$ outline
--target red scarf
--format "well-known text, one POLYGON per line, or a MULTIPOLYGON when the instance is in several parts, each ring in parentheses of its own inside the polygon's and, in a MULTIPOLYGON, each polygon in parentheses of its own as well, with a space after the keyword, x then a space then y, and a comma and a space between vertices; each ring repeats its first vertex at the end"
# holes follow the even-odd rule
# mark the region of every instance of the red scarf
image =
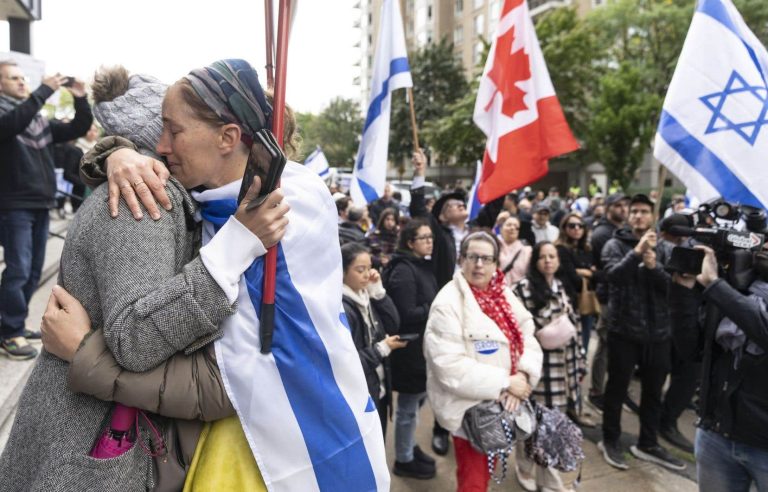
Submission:
POLYGON ((480 290, 469 284, 469 286, 483 313, 493 320, 505 335, 509 342, 511 361, 511 369, 510 374, 515 374, 517 370, 517 364, 523 352, 523 344, 522 335, 518 323, 510 305, 504 293, 505 285, 504 274, 498 268, 486 290, 480 290))

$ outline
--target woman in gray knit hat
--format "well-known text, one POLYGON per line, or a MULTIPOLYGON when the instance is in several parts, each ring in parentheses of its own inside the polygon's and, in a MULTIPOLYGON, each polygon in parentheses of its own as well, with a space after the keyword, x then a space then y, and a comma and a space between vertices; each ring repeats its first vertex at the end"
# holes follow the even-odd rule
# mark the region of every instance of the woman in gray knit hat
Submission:
MULTIPOLYGON (((212 272, 196 252, 200 233, 195 221, 196 205, 179 181, 170 178, 165 189, 173 208, 160 212, 164 221, 136 221, 124 206, 113 220, 106 208, 108 185, 99 186, 80 209, 69 230, 62 257, 60 277, 45 317, 44 328, 57 320, 79 338, 73 349, 63 350, 64 344, 45 344, 67 360, 80 345, 71 366, 48 351, 43 351, 23 392, 9 440, 0 459, 0 491, 45 491, 96 490, 111 491, 179 490, 202 424, 198 421, 153 419, 165 438, 163 445, 142 429, 136 446, 115 459, 97 460, 87 455, 109 418, 112 399, 180 419, 218 419, 232 414, 209 343, 222 335, 218 325, 235 310, 234 302, 220 286, 222 272, 212 272), (96 329, 80 344, 84 323, 73 327, 71 315, 79 301, 96 329), (153 467, 151 454, 174 453, 166 465, 153 467), (96 398, 75 391, 85 389, 96 398), (155 449, 153 453, 144 452, 143 447, 155 449), (190 391, 190 385, 204 389, 190 391)), ((108 134, 129 136, 141 144, 140 150, 151 155, 162 128, 159 109, 166 87, 151 77, 135 76, 128 78, 124 70, 103 71, 101 82, 114 90, 97 104, 96 115, 108 134)), ((265 206, 246 213, 244 207, 259 190, 256 182, 231 222, 228 237, 246 246, 238 249, 246 266, 266 247, 278 242, 285 230, 287 205, 279 205, 283 194, 274 192, 265 206)), ((208 250, 209 265, 216 262, 216 251, 208 250)))

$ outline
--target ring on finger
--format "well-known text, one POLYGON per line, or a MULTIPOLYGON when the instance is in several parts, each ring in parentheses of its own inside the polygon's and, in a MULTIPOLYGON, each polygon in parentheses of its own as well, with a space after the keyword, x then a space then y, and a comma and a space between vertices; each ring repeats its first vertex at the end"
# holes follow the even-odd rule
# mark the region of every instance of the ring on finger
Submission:
POLYGON ((119 187, 120 189, 127 188, 131 188, 134 186, 130 183, 125 183, 127 184, 122 185, 119 187))
POLYGON ((143 180, 139 180, 133 183, 133 187, 135 187, 139 186, 139 185, 144 183, 143 180))

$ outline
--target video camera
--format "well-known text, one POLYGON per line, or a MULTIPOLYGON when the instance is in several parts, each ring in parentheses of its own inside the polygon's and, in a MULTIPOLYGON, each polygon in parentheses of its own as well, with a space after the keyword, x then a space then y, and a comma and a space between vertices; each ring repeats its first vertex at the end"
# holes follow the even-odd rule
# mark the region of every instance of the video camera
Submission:
MULTIPOLYGON (((754 280, 755 274, 753 268, 755 252, 760 252, 764 244, 767 226, 766 215, 764 210, 744 205, 735 205, 720 199, 701 204, 697 211, 688 217, 690 222, 689 226, 673 225, 666 232, 671 235, 681 237, 690 237, 697 243, 709 246, 715 251, 719 264, 726 273, 726 278, 736 289, 744 289, 754 280)), ((692 248, 679 246, 674 248, 667 269, 673 272, 696 274, 700 273, 704 252, 692 248)))

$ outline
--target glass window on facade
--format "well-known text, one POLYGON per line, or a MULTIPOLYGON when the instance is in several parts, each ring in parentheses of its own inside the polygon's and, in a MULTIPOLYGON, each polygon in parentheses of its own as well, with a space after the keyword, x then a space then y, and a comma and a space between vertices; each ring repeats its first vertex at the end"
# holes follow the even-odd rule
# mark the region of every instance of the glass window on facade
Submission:
POLYGON ((463 0, 455 0, 455 13, 461 13, 463 10, 463 0))
POLYGON ((463 40, 463 28, 462 26, 458 26, 454 29, 453 40, 454 44, 460 44, 463 40))
POLYGON ((474 19, 474 27, 476 36, 483 36, 485 33, 485 24, 484 26, 485 20, 483 14, 477 14, 474 19))

